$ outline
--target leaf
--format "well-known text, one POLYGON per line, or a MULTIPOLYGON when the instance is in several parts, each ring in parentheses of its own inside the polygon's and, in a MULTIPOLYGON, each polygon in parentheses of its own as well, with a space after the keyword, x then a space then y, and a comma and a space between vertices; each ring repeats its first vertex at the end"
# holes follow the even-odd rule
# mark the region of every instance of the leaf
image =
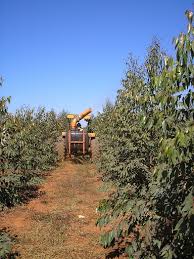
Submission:
POLYGON ((162 258, 168 259, 172 259, 173 257, 173 253, 170 245, 166 245, 161 251, 161 254, 162 258))
POLYGON ((154 245, 158 245, 156 246, 160 249, 162 242, 160 240, 156 239, 153 240, 154 245))
POLYGON ((185 199, 183 205, 184 203, 184 206, 182 210, 183 213, 188 213, 186 214, 190 215, 192 214, 193 202, 193 191, 192 189, 185 199))
POLYGON ((184 221, 184 218, 180 218, 180 219, 176 225, 174 230, 177 231, 179 231, 180 227, 184 221))
POLYGON ((162 125, 163 132, 166 134, 166 122, 167 121, 163 120, 162 125))
POLYGON ((125 252, 128 254, 129 258, 134 259, 133 255, 134 253, 133 248, 130 244, 130 246, 128 246, 125 248, 125 252))

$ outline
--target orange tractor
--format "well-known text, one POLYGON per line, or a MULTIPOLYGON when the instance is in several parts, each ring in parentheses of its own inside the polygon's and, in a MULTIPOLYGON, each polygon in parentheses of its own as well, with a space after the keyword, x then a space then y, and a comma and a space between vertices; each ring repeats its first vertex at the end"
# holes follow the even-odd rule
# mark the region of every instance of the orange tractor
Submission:
POLYGON ((69 121, 69 126, 67 131, 62 133, 62 135, 64 139, 64 145, 65 157, 68 157, 67 156, 71 158, 72 155, 80 155, 84 156, 89 153, 90 157, 92 157, 92 143, 95 138, 95 133, 92 133, 87 131, 87 126, 86 128, 82 128, 80 122, 83 118, 88 124, 91 118, 91 114, 92 110, 89 108, 85 110, 85 111, 78 115, 70 114, 66 115, 69 121))

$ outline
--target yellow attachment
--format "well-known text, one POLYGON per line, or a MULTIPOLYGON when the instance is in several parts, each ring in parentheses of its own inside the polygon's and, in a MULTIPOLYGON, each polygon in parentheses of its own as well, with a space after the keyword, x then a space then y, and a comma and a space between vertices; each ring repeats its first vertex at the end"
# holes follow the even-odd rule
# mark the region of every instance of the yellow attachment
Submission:
POLYGON ((69 119, 74 119, 75 117, 75 115, 73 114, 68 114, 67 117, 69 119))
POLYGON ((84 111, 85 112, 80 113, 79 118, 80 121, 82 119, 90 113, 92 112, 91 108, 89 108, 84 111))
POLYGON ((88 136, 91 138, 95 138, 95 135, 97 134, 93 133, 88 133, 88 136))
POLYGON ((78 122, 81 120, 90 113, 92 112, 91 108, 89 108, 84 111, 85 112, 80 113, 80 115, 79 116, 75 116, 73 120, 71 122, 71 126, 72 128, 76 128, 78 122))

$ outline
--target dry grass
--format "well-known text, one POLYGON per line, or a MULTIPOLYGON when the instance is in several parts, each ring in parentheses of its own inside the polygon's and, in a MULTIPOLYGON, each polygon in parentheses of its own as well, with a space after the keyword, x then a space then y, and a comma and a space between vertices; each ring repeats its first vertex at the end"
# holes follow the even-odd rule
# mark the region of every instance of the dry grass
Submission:
POLYGON ((42 213, 38 213, 32 215, 33 225, 31 230, 25 233, 21 234, 19 242, 19 247, 22 252, 21 258, 26 258, 24 259, 31 258, 61 258, 62 254, 64 251, 64 244, 67 238, 66 234, 69 222, 69 215, 64 215, 52 213, 50 214, 42 213))
POLYGON ((100 246, 98 242, 99 232, 95 225, 97 216, 95 210, 103 194, 98 191, 99 184, 96 177, 95 169, 88 163, 81 164, 79 163, 75 164, 70 162, 66 162, 49 176, 40 191, 46 193, 34 201, 33 199, 27 206, 19 207, 7 215, 7 220, 2 218, 3 225, 10 228, 13 233, 18 235, 18 242, 15 247, 21 254, 19 258, 24 259, 74 259, 101 259, 105 258, 104 251, 100 246), (78 215, 83 215, 85 218, 79 218, 78 215))

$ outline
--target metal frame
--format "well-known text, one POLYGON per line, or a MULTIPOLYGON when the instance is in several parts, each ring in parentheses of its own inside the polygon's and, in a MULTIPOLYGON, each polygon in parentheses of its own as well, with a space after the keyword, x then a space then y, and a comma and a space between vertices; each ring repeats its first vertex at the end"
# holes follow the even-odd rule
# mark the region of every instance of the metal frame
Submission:
POLYGON ((67 136, 68 140, 67 141, 68 145, 67 149, 68 147, 68 154, 71 159, 72 152, 72 148, 71 145, 74 144, 82 144, 83 148, 82 146, 82 155, 84 156, 86 153, 86 134, 87 134, 84 129, 82 132, 82 141, 72 141, 71 138, 71 131, 69 128, 67 136))

